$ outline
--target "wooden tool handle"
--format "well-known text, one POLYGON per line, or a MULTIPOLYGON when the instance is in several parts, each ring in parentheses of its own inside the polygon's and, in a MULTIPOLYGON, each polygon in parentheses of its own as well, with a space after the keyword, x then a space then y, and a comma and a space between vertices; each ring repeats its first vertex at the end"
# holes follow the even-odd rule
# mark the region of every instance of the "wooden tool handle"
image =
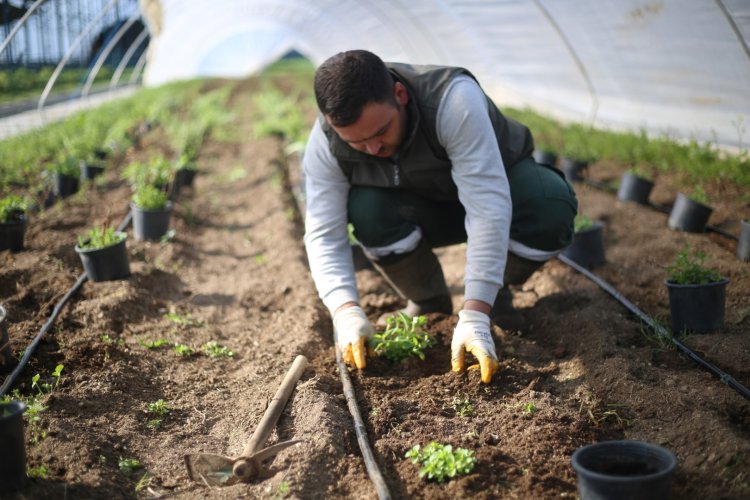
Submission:
MULTIPOLYGON (((243 450, 242 457, 248 457, 262 448, 270 435, 278 420, 297 382, 300 378, 308 364, 307 358, 302 355, 298 355, 283 380, 273 399, 270 403, 261 420, 246 446, 243 450)), ((247 477, 249 467, 246 460, 239 460, 235 463, 233 468, 235 475, 242 479, 247 477)))

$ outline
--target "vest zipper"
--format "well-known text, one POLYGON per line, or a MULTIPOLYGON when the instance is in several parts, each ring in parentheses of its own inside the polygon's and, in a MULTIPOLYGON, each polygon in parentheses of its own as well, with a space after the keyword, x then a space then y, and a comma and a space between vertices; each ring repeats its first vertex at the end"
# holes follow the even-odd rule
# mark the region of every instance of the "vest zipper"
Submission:
POLYGON ((400 175, 399 168, 398 164, 394 161, 393 164, 393 179, 395 187, 400 185, 400 175))

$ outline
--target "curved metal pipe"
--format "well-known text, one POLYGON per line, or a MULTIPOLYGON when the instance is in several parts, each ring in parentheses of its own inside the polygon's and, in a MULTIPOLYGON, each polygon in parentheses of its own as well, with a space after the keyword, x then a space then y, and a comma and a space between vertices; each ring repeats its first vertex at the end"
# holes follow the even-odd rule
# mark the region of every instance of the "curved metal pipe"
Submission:
POLYGON ((40 97, 37 108, 40 113, 41 113, 48 96, 53 86, 60 74, 63 68, 72 55, 75 50, 88 32, 110 11, 119 0, 111 0, 101 11, 98 15, 87 24, 72 43, 62 60, 58 64, 46 85, 40 97))
POLYGON ((144 49, 144 51, 137 62, 132 73, 128 83, 133 85, 137 80, 141 73, 143 69, 145 64, 148 51, 144 49))
POLYGON ((37 0, 27 11, 18 22, 14 28, 10 33, 0 45, 0 56, 10 43, 20 29, 35 10, 39 6, 46 0, 37 0))
POLYGON ((136 12, 125 22, 115 34, 110 41, 102 51, 94 65, 90 71, 81 92, 81 97, 86 97, 88 94, 98 73, 111 52, 122 37, 138 19, 140 16, 140 12, 136 12))
POLYGON ((110 81, 109 88, 110 90, 117 85, 121 76, 130 60, 142 43, 148 37, 149 33, 147 29, 144 29, 134 41, 127 50, 115 71, 110 81))

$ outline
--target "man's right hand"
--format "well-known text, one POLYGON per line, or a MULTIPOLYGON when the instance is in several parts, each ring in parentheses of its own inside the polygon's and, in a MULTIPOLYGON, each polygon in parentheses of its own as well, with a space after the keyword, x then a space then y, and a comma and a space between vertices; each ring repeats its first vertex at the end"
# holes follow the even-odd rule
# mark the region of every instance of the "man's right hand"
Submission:
POLYGON ((374 333, 373 327, 361 307, 357 305, 340 307, 334 314, 333 319, 336 343, 341 351, 343 360, 346 364, 361 369, 365 368, 366 362, 367 341, 374 333))

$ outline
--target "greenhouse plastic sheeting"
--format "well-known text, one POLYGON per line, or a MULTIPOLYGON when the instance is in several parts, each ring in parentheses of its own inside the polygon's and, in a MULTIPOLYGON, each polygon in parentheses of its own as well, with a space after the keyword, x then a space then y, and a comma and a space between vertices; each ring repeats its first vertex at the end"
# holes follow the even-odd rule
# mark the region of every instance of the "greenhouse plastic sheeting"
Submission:
POLYGON ((653 135, 716 142, 724 146, 747 149, 750 120, 750 0, 657 0, 653 1, 605 0, 507 0, 503 1, 399 0, 358 1, 344 0, 161 0, 162 30, 153 40, 146 78, 148 85, 197 76, 241 77, 253 74, 294 48, 317 64, 338 51, 359 48, 372 50, 386 60, 463 66, 471 70, 498 104, 532 108, 556 118, 620 130, 644 130, 653 135))

